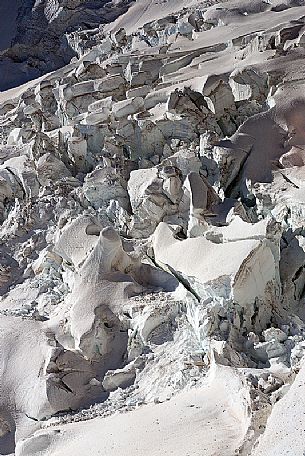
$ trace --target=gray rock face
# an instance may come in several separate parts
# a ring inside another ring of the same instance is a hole
[[[72,0],[28,0],[24,1],[16,0],[10,2],[2,2],[0,11],[2,19],[1,28],[4,32],[0,45],[0,64],[1,76],[0,90],[5,90],[19,85],[41,75],[59,68],[68,63],[77,54],[68,41],[67,35],[75,30],[97,28],[101,25],[112,21],[127,10],[129,2],[128,0],[109,2],[105,0],[86,1]]]

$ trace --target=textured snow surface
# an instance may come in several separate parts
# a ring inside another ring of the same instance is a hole
[[[305,456],[304,381],[305,327],[305,70],[305,8],[303,0],[214,0],[62,1],[42,0],[34,2],[2,2],[0,6],[0,363],[0,455],[29,456],[156,456],[161,454],[179,456]]]

